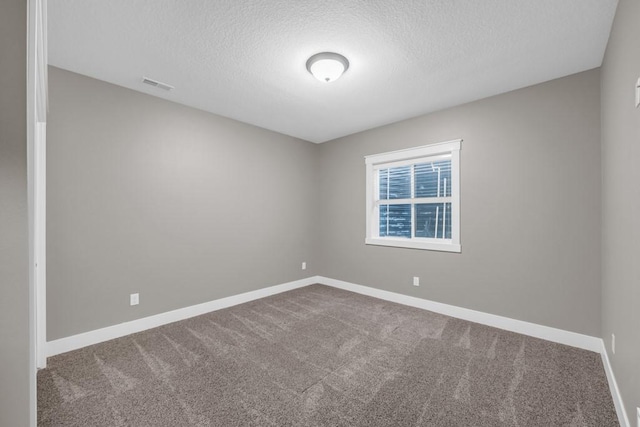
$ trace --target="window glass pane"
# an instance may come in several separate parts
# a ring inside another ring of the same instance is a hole
[[[380,205],[380,222],[379,226],[380,230],[380,237],[398,237],[411,238],[411,204],[400,204],[398,205]]]
[[[415,204],[415,236],[426,238],[442,238],[451,239],[451,203],[432,203],[428,204]]]
[[[447,159],[427,163],[415,164],[415,197],[451,197],[451,160]]]
[[[379,199],[383,200],[396,199],[411,198],[411,166],[395,167],[396,168],[381,169],[379,172],[380,181],[379,192]]]

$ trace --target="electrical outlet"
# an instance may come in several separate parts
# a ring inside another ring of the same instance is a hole
[[[413,286],[420,286],[419,281],[419,277],[414,276],[413,279]]]
[[[612,353],[615,354],[615,334],[612,334],[611,339],[611,345]]]
[[[130,304],[131,306],[138,305],[139,303],[139,293],[133,293],[135,294],[130,294]]]
[[[306,270],[307,267],[306,262],[302,262],[301,268],[302,270]]]
[[[640,105],[640,77],[637,81],[635,91],[635,106],[637,109]]]

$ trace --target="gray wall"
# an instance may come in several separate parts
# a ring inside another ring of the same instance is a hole
[[[600,126],[599,70],[594,70],[351,136],[317,146],[52,67],[48,140],[48,340],[54,339],[161,312],[317,274],[596,336],[600,336]],[[462,254],[380,247],[364,245],[364,155],[430,143],[462,137]],[[128,294],[141,292],[141,306],[129,307]],[[421,276],[421,286],[411,287],[411,276]],[[302,260],[310,262],[307,272],[299,270]]]
[[[602,214],[602,330],[608,353],[631,422],[635,427],[636,407],[640,407],[640,265],[638,258],[640,251],[640,170],[638,163],[640,156],[640,109],[634,108],[634,86],[640,75],[640,28],[637,21],[640,16],[640,2],[636,0],[620,0],[602,69],[602,178],[603,203]],[[616,355],[611,352],[611,333],[616,334]]]
[[[313,191],[318,171],[318,145],[305,142],[55,68],[50,68],[50,114],[48,120],[48,221],[48,291],[47,296],[48,336],[51,340],[187,306],[307,277],[317,274],[315,249],[318,217],[317,198]],[[129,293],[140,292],[140,306],[129,307]],[[307,271],[300,270],[303,260],[309,262]]]
[[[29,425],[29,382],[29,298],[28,261],[27,185],[26,63],[27,2],[23,0],[3,0],[0,4],[0,86],[2,90],[0,97],[0,426],[20,427]]]
[[[598,69],[586,72],[321,144],[321,247],[320,272],[329,277],[594,336],[600,335],[600,108]],[[449,140],[463,138],[461,154],[461,254],[365,245],[365,155]],[[412,275],[421,277],[421,287],[412,287]]]

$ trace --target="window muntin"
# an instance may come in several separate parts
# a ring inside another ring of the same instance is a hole
[[[373,244],[459,252],[459,160],[460,140],[366,157],[367,173],[367,234],[366,243]]]

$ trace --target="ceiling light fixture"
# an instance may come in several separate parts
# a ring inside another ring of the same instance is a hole
[[[324,52],[313,55],[309,58],[306,64],[307,70],[317,79],[323,82],[331,82],[336,80],[349,68],[349,61],[342,55],[330,52]]]

